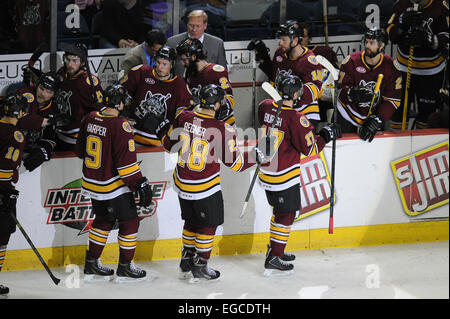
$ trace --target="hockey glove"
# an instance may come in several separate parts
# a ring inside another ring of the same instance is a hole
[[[322,138],[325,142],[326,144],[334,139],[338,139],[342,137],[342,129],[340,125],[336,123],[332,123],[332,124],[324,126],[318,133]]]
[[[371,142],[374,138],[375,134],[383,127],[383,120],[378,116],[374,114],[371,114],[366,120],[363,125],[359,128],[358,133],[361,139],[365,141]]]
[[[165,119],[160,122],[155,131],[156,134],[159,140],[163,139],[162,138],[166,133],[169,129],[170,127],[170,123],[168,119]]]
[[[263,60],[265,61],[270,60],[269,51],[265,44],[262,40],[255,38],[249,42],[249,43],[247,47],[248,50],[254,50],[256,53],[256,60]]]
[[[24,164],[25,168],[31,172],[32,171],[38,167],[43,163],[50,160],[52,151],[53,151],[53,145],[50,141],[44,140],[40,140],[39,142],[38,140],[36,147],[33,148],[30,153],[28,157],[24,160]]]
[[[367,104],[371,102],[374,94],[373,88],[369,86],[365,86],[359,85],[355,87],[353,87],[348,91],[347,95],[348,99],[351,103],[359,105],[362,104]]]
[[[215,114],[215,118],[218,120],[223,121],[229,117],[233,111],[231,104],[231,100],[230,102],[226,97],[225,100],[225,101],[221,103],[220,107],[219,108],[216,112]]]
[[[16,205],[18,196],[19,196],[19,192],[15,189],[12,189],[4,191],[0,194],[0,213],[9,214]]]
[[[49,125],[53,126],[64,125],[65,121],[69,120],[69,115],[64,113],[60,113],[58,114],[50,114],[48,117],[49,121]]]
[[[270,160],[270,158],[266,157],[263,151],[261,151],[258,147],[254,147],[252,151],[252,154],[258,164],[264,164],[269,162]]]
[[[143,177],[136,183],[135,188],[137,193],[138,193],[140,200],[138,204],[138,206],[143,207],[148,207],[151,205],[152,201],[152,196],[153,196],[151,187],[147,178]]]

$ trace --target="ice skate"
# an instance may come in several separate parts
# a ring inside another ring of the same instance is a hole
[[[193,278],[190,279],[190,283],[209,282],[217,280],[220,276],[220,272],[209,267],[206,260],[198,256],[196,256],[192,261],[191,270]]]
[[[90,259],[86,258],[84,269],[84,280],[88,282],[103,281],[109,281],[113,275],[114,274],[114,270],[103,265],[99,259]]]
[[[142,281],[146,279],[146,271],[141,269],[134,264],[134,262],[130,261],[132,262],[128,262],[124,263],[120,262],[119,263],[116,273],[116,277],[115,282],[118,283],[131,283],[138,282]]]
[[[271,250],[270,246],[266,255],[265,266],[264,276],[266,277],[281,276],[287,276],[292,274],[294,266],[290,263],[286,261],[283,259],[287,254],[281,257],[271,255],[272,248]]]
[[[9,292],[9,288],[1,284],[0,285],[0,296],[1,298],[6,297],[7,297],[7,295]]]
[[[192,265],[192,260],[195,256],[195,252],[185,248],[183,248],[182,253],[182,255],[179,267],[180,269],[180,279],[187,279],[192,277],[192,271],[191,273]]]
[[[280,258],[284,261],[290,263],[294,261],[295,261],[296,257],[295,255],[288,253],[284,252],[283,256]]]

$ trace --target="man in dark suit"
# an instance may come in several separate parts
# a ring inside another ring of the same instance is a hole
[[[194,10],[188,14],[187,32],[181,33],[170,37],[167,41],[167,45],[171,47],[176,48],[179,43],[189,37],[198,39],[202,42],[204,50],[207,52],[208,62],[218,64],[226,67],[227,63],[225,55],[224,42],[223,40],[215,36],[205,33],[208,23],[208,17],[205,11],[201,10]],[[179,60],[178,60],[173,73],[183,78],[184,68]]]

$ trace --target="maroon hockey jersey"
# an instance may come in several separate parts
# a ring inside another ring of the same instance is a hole
[[[434,49],[427,47],[414,47],[413,58],[411,73],[419,75],[429,75],[436,74],[443,70],[445,66],[445,59],[441,56],[441,51],[444,46],[448,45],[449,37],[449,13],[448,2],[444,0],[429,0],[424,6],[419,8],[428,22],[433,33],[438,38],[438,48]],[[399,34],[399,28],[398,23],[401,13],[406,12],[408,8],[412,8],[413,6],[410,0],[397,0],[394,5],[394,12],[389,21],[387,31],[391,40],[394,44],[398,44],[396,60],[398,61],[401,72],[407,72],[408,68],[408,62],[410,45],[401,40],[403,36]]]
[[[114,198],[127,192],[134,191],[134,186],[142,176],[137,160],[135,149],[135,143],[131,126],[129,122],[124,118],[115,116],[105,115],[97,111],[93,111],[86,116],[82,122],[75,149],[76,155],[83,160],[83,169],[82,184],[83,192],[95,199],[100,200],[106,200]]]
[[[146,113],[146,109],[151,105],[160,104],[166,111],[165,117],[171,122],[175,119],[176,115],[183,110],[191,106],[192,102],[192,96],[185,81],[181,77],[175,76],[168,80],[159,80],[153,68],[148,65],[139,65],[132,68],[126,76],[122,79],[121,83],[127,90],[133,99],[133,104],[130,111],[131,118],[135,120],[137,124],[140,122]],[[155,133],[151,131],[144,131],[136,128],[135,124],[135,139],[139,144],[148,145],[160,145],[160,142]]]
[[[280,191],[300,183],[300,158],[301,154],[307,156],[314,155],[321,152],[325,145],[324,140],[319,136],[315,134],[314,126],[311,123],[303,114],[290,107],[282,106],[278,119],[270,136],[275,136],[275,152],[270,163],[262,164],[259,175],[259,183],[263,189],[271,191]],[[259,122],[266,134],[271,125],[274,120],[278,105],[271,99],[266,99],[260,103],[258,113]]]
[[[171,149],[176,143],[180,146],[177,165],[173,175],[174,181],[174,187],[181,198],[192,200],[198,200],[209,196],[221,190],[220,183],[220,161],[228,167],[237,172],[243,171],[254,165],[255,161],[249,160],[248,153],[241,153],[237,147],[236,132],[234,128],[229,125],[210,116],[194,111],[183,111],[175,120],[169,131],[162,139],[162,143],[164,147],[168,152],[177,150]]]
[[[392,115],[399,106],[401,99],[402,79],[401,74],[396,64],[391,57],[383,54],[378,64],[372,67],[366,64],[364,59],[365,51],[351,53],[341,64],[338,84],[339,90],[337,106],[340,113],[346,120],[356,126],[362,125],[366,119],[370,108],[370,102],[363,104],[359,104],[350,103],[347,96],[348,91],[353,87],[360,85],[375,86],[379,73],[384,75],[381,83],[379,96],[374,103],[371,113],[378,113],[385,121],[390,119]]]
[[[227,100],[231,107],[234,108],[234,100],[231,83],[230,84],[228,72],[226,68],[220,65],[212,63],[208,63],[197,75],[189,77],[186,80],[189,86],[191,92],[193,96],[198,96],[200,89],[204,86],[211,84],[215,84],[221,87],[225,91]],[[228,117],[223,120],[232,127],[235,123],[234,111]]]
[[[64,127],[57,128],[57,135],[60,140],[70,144],[75,144],[81,121],[83,117],[91,111],[98,110],[103,101],[103,90],[101,86],[100,81],[96,76],[92,75],[97,103],[94,100],[89,78],[88,73],[83,71],[72,77],[68,77],[68,75],[63,73],[63,68],[57,72],[64,76],[64,80],[61,85],[60,90],[70,107],[71,115],[70,124]]]
[[[269,79],[274,82],[278,73],[284,73],[298,76],[302,81],[304,85],[303,91],[303,95],[295,107],[296,110],[303,113],[309,120],[320,120],[320,115],[318,103],[319,94],[322,84],[323,72],[322,67],[315,57],[314,53],[309,49],[305,47],[303,55],[297,59],[293,60],[289,59],[287,55],[283,53],[280,47],[275,52],[272,62],[273,71],[266,72],[266,74],[273,74],[273,78]],[[260,67],[264,70],[264,66]]]
[[[22,131],[15,126],[4,121],[0,120],[0,191],[11,190],[13,187],[12,183],[18,183],[19,173],[18,171],[22,161],[22,157],[25,144],[25,137]]]

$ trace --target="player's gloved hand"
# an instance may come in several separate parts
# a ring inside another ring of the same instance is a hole
[[[438,48],[438,41],[437,36],[433,33],[430,23],[426,22],[424,26],[424,34],[423,32],[424,38],[425,46],[435,50]]]
[[[336,123],[332,123],[323,127],[319,132],[318,134],[322,137],[326,144],[327,143],[331,141],[335,138],[338,139],[342,137],[342,129],[340,125]]]
[[[375,94],[373,89],[371,86],[357,85],[359,86],[352,87],[347,93],[347,97],[350,102],[357,105],[370,103],[372,100],[374,94]]]
[[[170,127],[170,123],[168,119],[163,119],[158,125],[156,129],[155,128],[155,132],[159,139],[161,140],[162,138],[166,133],[169,129]]]
[[[52,153],[54,145],[50,141],[44,140],[40,140],[35,144],[37,144],[31,151],[28,157],[24,160],[24,164],[25,168],[31,172],[38,167],[44,162],[50,160]]]
[[[258,165],[259,164],[264,164],[270,162],[270,158],[266,156],[265,156],[264,152],[259,149],[258,147],[254,147],[252,150],[252,154],[255,159]]]
[[[412,8],[411,9],[404,12],[400,14],[399,19],[399,27],[405,32],[406,32],[410,29],[417,29],[422,25],[422,21],[424,20],[422,11],[417,11],[411,10]]]
[[[233,111],[231,103],[226,97],[225,100],[221,105],[217,111],[216,110],[215,117],[216,119],[222,121],[226,119],[230,116]]]
[[[359,128],[358,133],[358,134],[362,140],[370,142],[374,139],[375,134],[383,127],[383,122],[382,118],[377,115],[373,114],[371,114],[366,120],[363,125]]]
[[[18,195],[19,197],[19,193],[20,192],[15,189],[10,189],[12,190],[7,190],[0,193],[0,214],[4,213],[5,214],[9,214],[12,209],[16,206]]]
[[[269,51],[264,42],[260,39],[254,38],[249,43],[247,47],[248,50],[254,50],[256,53],[256,60],[270,60]]]
[[[28,85],[31,86],[35,85],[42,73],[43,72],[33,67],[28,65],[24,65],[23,67],[22,65],[23,77],[23,82]]]
[[[137,193],[138,193],[140,200],[138,204],[137,205],[141,207],[147,207],[151,205],[152,201],[152,196],[153,196],[151,187],[147,178],[143,177],[136,183],[135,188]]]
[[[61,125],[70,118],[68,114],[64,113],[60,113],[58,114],[52,114],[48,115],[48,119],[49,125],[53,126],[57,126],[59,122],[60,126]]]

